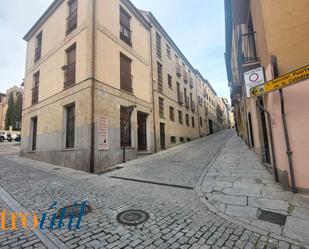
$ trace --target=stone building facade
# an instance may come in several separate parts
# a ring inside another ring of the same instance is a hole
[[[196,71],[185,58],[158,23],[154,23],[145,12],[141,12],[129,0],[86,0],[55,0],[44,14],[24,37],[27,42],[26,74],[24,83],[25,91],[23,113],[21,154],[31,158],[90,172],[97,172],[107,167],[135,158],[140,154],[152,153],[207,134],[206,127],[208,121],[205,115],[202,117],[204,133],[199,132],[199,113],[197,109]],[[187,96],[190,101],[189,106],[185,106],[184,88],[187,88]],[[159,35],[161,40],[161,59],[157,48]],[[168,59],[166,43],[170,46],[170,57]],[[185,83],[182,75],[184,71],[188,74]],[[177,60],[180,68],[178,77],[176,69]],[[186,113],[189,117],[189,125],[186,127]],[[212,95],[217,96],[208,82],[208,88],[212,89]],[[172,116],[172,108],[174,108],[174,122]],[[177,93],[177,81],[180,85]],[[157,71],[161,65],[161,72]],[[184,97],[181,103],[180,96]],[[182,112],[182,125],[180,121]]]

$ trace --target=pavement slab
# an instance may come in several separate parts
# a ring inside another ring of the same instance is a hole
[[[218,215],[222,217],[229,217],[231,221],[240,220],[241,222],[253,227],[267,231],[273,234],[300,241],[309,245],[309,202],[306,196],[285,191],[279,184],[274,181],[273,177],[259,160],[256,154],[248,149],[241,139],[234,134],[226,143],[209,166],[204,171],[203,176],[203,180],[199,182],[198,193],[202,202]],[[286,224],[281,226],[270,221],[262,220],[258,218],[258,210],[263,210],[281,214],[286,216]],[[233,186],[225,186],[219,183],[226,181]],[[220,207],[217,203],[225,203],[224,209]],[[264,244],[261,242],[255,246],[263,248]],[[281,244],[288,247],[283,241]],[[217,185],[212,182],[219,181]],[[217,201],[214,204],[213,200]]]

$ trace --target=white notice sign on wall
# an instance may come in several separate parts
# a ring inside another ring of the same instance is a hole
[[[263,68],[261,67],[259,67],[252,70],[248,71],[244,73],[244,78],[246,89],[246,94],[247,98],[249,98],[251,97],[250,93],[250,89],[258,85],[263,84],[265,83],[264,72]]]
[[[101,150],[108,150],[108,117],[106,116],[98,116],[97,120],[98,134],[98,149]]]

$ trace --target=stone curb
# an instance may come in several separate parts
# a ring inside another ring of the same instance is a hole
[[[195,186],[195,193],[199,199],[213,214],[218,216],[230,222],[240,226],[251,231],[258,233],[262,235],[271,237],[275,239],[284,241],[302,247],[309,248],[309,245],[308,245],[303,242],[288,238],[284,236],[274,233],[269,232],[262,229],[251,224],[246,223],[226,214],[219,210],[208,201],[205,197],[203,192],[202,191],[202,185],[207,174],[209,170],[214,164],[218,157],[221,151],[226,145],[226,143],[232,138],[229,138],[224,144],[216,153],[211,161],[207,164],[205,168],[201,174],[196,185]]]

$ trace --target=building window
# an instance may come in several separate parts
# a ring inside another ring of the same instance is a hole
[[[163,83],[162,68],[162,64],[158,62],[157,63],[157,72],[158,76],[157,74],[158,80],[158,89],[161,93],[163,90]]]
[[[195,128],[195,118],[193,117],[191,118],[192,122],[192,127]]]
[[[65,107],[66,117],[66,148],[74,148],[75,136],[75,104],[71,104],[71,105]]]
[[[175,136],[171,136],[171,143],[174,144],[176,143],[176,137]]]
[[[172,88],[172,76],[168,74],[168,86],[171,90]]]
[[[121,89],[131,93],[133,92],[132,84],[132,80],[131,69],[132,60],[126,56],[124,54],[120,53],[120,87]]]
[[[131,121],[130,117],[129,108],[124,106],[121,106],[120,109],[120,128],[121,142],[120,140],[121,146],[131,146]]]
[[[34,105],[38,103],[39,86],[40,77],[40,73],[39,71],[37,72],[33,75],[33,80],[32,97],[32,105]]]
[[[35,151],[36,150],[37,140],[37,117],[33,117],[32,119],[31,117],[31,141],[32,139],[31,143],[31,147],[32,151]]]
[[[70,0],[68,3],[69,14],[67,18],[67,29],[66,34],[68,34],[74,30],[77,26],[77,0]]]
[[[175,121],[175,115],[174,108],[170,106],[169,108],[170,114],[170,119],[171,121]]]
[[[76,44],[75,44],[66,50],[67,58],[67,64],[65,67],[65,81],[64,86],[65,88],[75,84],[76,82]]]
[[[180,142],[184,142],[184,138],[182,137],[180,137]]]
[[[182,124],[183,124],[183,118],[182,111],[178,111],[178,115],[179,123]]]
[[[159,98],[159,114],[160,118],[164,118],[164,99],[160,97]]]
[[[190,124],[189,119],[189,115],[187,113],[186,115],[186,126],[188,126],[189,128]]]
[[[187,142],[190,142],[192,140],[189,138],[187,138]]]
[[[132,46],[131,35],[130,23],[131,17],[121,6],[120,9],[120,39],[127,43],[130,46]]]
[[[171,50],[169,45],[167,43],[166,46],[166,53],[168,58],[171,59]]]
[[[41,57],[42,41],[42,30],[36,37],[36,46],[35,51],[34,62],[37,62]]]
[[[156,34],[156,51],[158,58],[161,58],[161,37],[157,32]]]
[[[203,125],[203,121],[201,116],[200,118],[200,125],[202,128]]]

